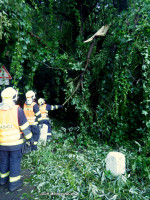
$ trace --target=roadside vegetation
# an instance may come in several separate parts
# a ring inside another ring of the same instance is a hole
[[[54,127],[52,141],[45,146],[40,145],[38,151],[30,153],[30,154],[23,156],[23,168],[28,168],[31,172],[31,178],[23,181],[28,184],[32,184],[36,188],[29,194],[23,194],[23,197],[26,197],[31,200],[31,194],[33,195],[34,199],[67,199],[90,200],[94,199],[105,200],[148,200],[150,192],[149,184],[150,176],[150,158],[143,153],[144,146],[143,148],[138,142],[131,143],[127,142],[125,146],[120,146],[118,150],[126,156],[126,174],[118,176],[113,176],[110,171],[106,171],[105,164],[105,158],[110,151],[119,151],[106,143],[96,141],[89,136],[82,136],[80,133],[76,139],[75,136],[77,129],[70,127],[67,131],[63,126],[58,128]]]
[[[23,167],[31,169],[31,179],[27,181],[35,186],[33,193],[37,199],[73,199],[81,199],[138,200],[149,200],[150,164],[150,48],[150,5],[149,0],[140,0],[136,1],[130,0],[58,0],[0,0],[0,67],[4,65],[12,77],[10,85],[19,91],[19,98],[17,103],[22,107],[25,100],[25,93],[29,90],[35,91],[37,99],[44,98],[49,105],[64,105],[63,109],[55,111],[50,113],[50,118],[60,119],[69,124],[60,126],[53,122],[53,134],[52,141],[45,147],[39,145],[39,150],[23,157]],[[126,174],[119,177],[115,177],[105,170],[105,157],[111,151],[120,151],[126,155]],[[110,26],[106,35],[97,37],[90,42],[84,43],[90,38],[103,26]],[[54,193],[76,193],[79,195],[71,196],[41,195],[42,193],[49,194]],[[1,84],[0,88],[1,92],[6,86]]]

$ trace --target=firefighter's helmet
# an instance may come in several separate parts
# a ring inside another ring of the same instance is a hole
[[[11,87],[9,87],[5,89],[1,92],[2,101],[11,101],[16,102],[18,98],[18,91]]]
[[[42,98],[41,97],[38,101],[38,104],[41,105],[45,103],[45,100]]]
[[[26,95],[27,100],[28,98],[32,98],[33,101],[35,98],[35,92],[34,92],[31,90],[27,92]]]

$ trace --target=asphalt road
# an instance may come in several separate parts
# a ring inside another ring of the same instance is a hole
[[[26,180],[30,178],[30,171],[27,169],[23,170],[21,172],[22,179],[24,183],[22,187],[22,188],[19,189],[13,192],[9,192],[8,187],[8,183],[3,186],[0,186],[0,200],[24,200],[35,199],[33,198],[32,197],[31,191],[34,190],[34,187],[30,185],[31,184],[27,181]],[[25,193],[26,193],[25,197],[23,199],[22,194]]]

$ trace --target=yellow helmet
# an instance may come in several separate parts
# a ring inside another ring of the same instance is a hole
[[[5,89],[1,92],[2,101],[8,101],[6,100],[13,101],[17,101],[18,97],[18,91],[11,87],[9,87]]]
[[[32,98],[33,101],[35,98],[35,92],[34,92],[31,90],[26,93],[26,98]]]
[[[42,98],[41,97],[38,101],[38,104],[41,105],[46,101]]]

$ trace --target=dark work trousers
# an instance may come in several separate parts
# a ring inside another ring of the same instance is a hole
[[[2,183],[7,182],[7,181],[9,177],[9,187],[13,187],[17,186],[20,182],[21,163],[22,154],[21,152],[21,148],[20,150],[12,151],[1,151],[0,149],[0,182]]]
[[[40,136],[40,132],[39,125],[31,125],[30,128],[31,126],[31,131],[33,135],[33,140],[36,142],[38,142]]]
[[[31,126],[31,130],[33,137],[34,143],[35,144],[31,146],[31,150],[36,150],[37,148],[37,144],[40,136],[40,132],[39,125],[31,125],[30,128]]]

